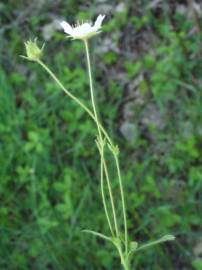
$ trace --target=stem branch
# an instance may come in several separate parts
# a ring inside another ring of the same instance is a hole
[[[61,82],[56,76],[49,68],[47,65],[40,60],[36,61],[42,66],[53,79],[67,95],[68,96],[72,99],[86,111],[93,120],[96,121],[94,114],[91,111],[85,104],[72,94],[67,90]],[[109,136],[101,124],[99,123],[100,128],[105,136],[108,142],[112,145],[112,142]]]

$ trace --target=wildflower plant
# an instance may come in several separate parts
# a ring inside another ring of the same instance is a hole
[[[98,232],[90,230],[84,230],[82,231],[101,238],[112,243],[117,250],[118,256],[119,254],[121,264],[124,270],[131,270],[131,263],[132,255],[139,251],[154,245],[175,239],[174,235],[166,235],[157,240],[149,242],[145,244],[140,244],[135,241],[131,241],[128,235],[127,218],[123,184],[119,161],[119,155],[120,151],[118,146],[113,141],[103,126],[99,117],[95,99],[89,48],[88,40],[101,32],[101,26],[105,16],[100,14],[94,24],[87,22],[73,26],[63,20],[60,24],[68,38],[77,39],[81,40],[84,44],[86,56],[89,81],[91,102],[92,108],[88,108],[83,102],[69,91],[45,63],[41,59],[43,54],[44,44],[41,49],[37,44],[37,40],[36,39],[25,42],[26,54],[27,55],[22,57],[28,60],[37,62],[46,71],[65,93],[69,97],[75,101],[79,106],[83,108],[89,116],[94,122],[97,128],[96,140],[95,140],[100,158],[100,186],[103,205],[107,223],[109,227],[110,235],[107,235],[103,232]],[[120,199],[122,207],[122,219],[118,221],[116,204],[114,198],[114,192],[112,188],[111,179],[108,167],[109,167],[108,160],[106,159],[107,147],[113,158],[119,183]],[[120,222],[124,229],[124,232],[121,231]],[[107,188],[108,195],[105,193]]]

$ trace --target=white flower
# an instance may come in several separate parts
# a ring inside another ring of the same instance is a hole
[[[68,23],[64,21],[63,20],[60,24],[64,30],[64,32],[68,34],[68,36],[74,38],[72,39],[77,39],[86,40],[99,33],[100,33],[101,26],[102,22],[105,17],[105,15],[99,15],[97,19],[94,24],[94,25],[90,22],[86,22],[81,24],[81,25],[79,24],[74,27],[73,27]]]

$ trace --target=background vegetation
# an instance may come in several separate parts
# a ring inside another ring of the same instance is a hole
[[[107,228],[100,198],[99,187],[99,174],[96,148],[93,143],[95,127],[82,110],[64,95],[41,68],[33,63],[25,61],[18,56],[24,54],[23,41],[37,36],[41,44],[46,40],[46,45],[44,59],[52,68],[70,90],[89,104],[89,92],[86,78],[84,49],[82,43],[66,40],[64,34],[59,31],[58,20],[65,19],[73,23],[77,19],[95,18],[98,13],[107,14],[102,35],[92,40],[91,44],[96,82],[97,99],[104,124],[122,149],[121,163],[123,172],[129,221],[129,228],[132,239],[140,242],[160,237],[166,233],[174,233],[178,239],[174,242],[164,244],[136,255],[133,269],[156,270],[202,270],[202,264],[202,156],[202,90],[201,1],[158,1],[140,0],[116,1],[32,0],[9,0],[0,2],[0,65],[0,198],[1,202],[0,215],[0,270],[36,270],[121,269],[115,253],[110,245],[81,232],[82,229],[91,229],[107,233]]]

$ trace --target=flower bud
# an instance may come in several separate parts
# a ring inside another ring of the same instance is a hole
[[[35,61],[40,60],[41,56],[42,57],[44,45],[43,44],[42,48],[39,48],[37,44],[37,40],[35,37],[34,41],[30,40],[29,40],[26,42],[25,43],[26,52],[27,56],[26,58],[31,61]]]

